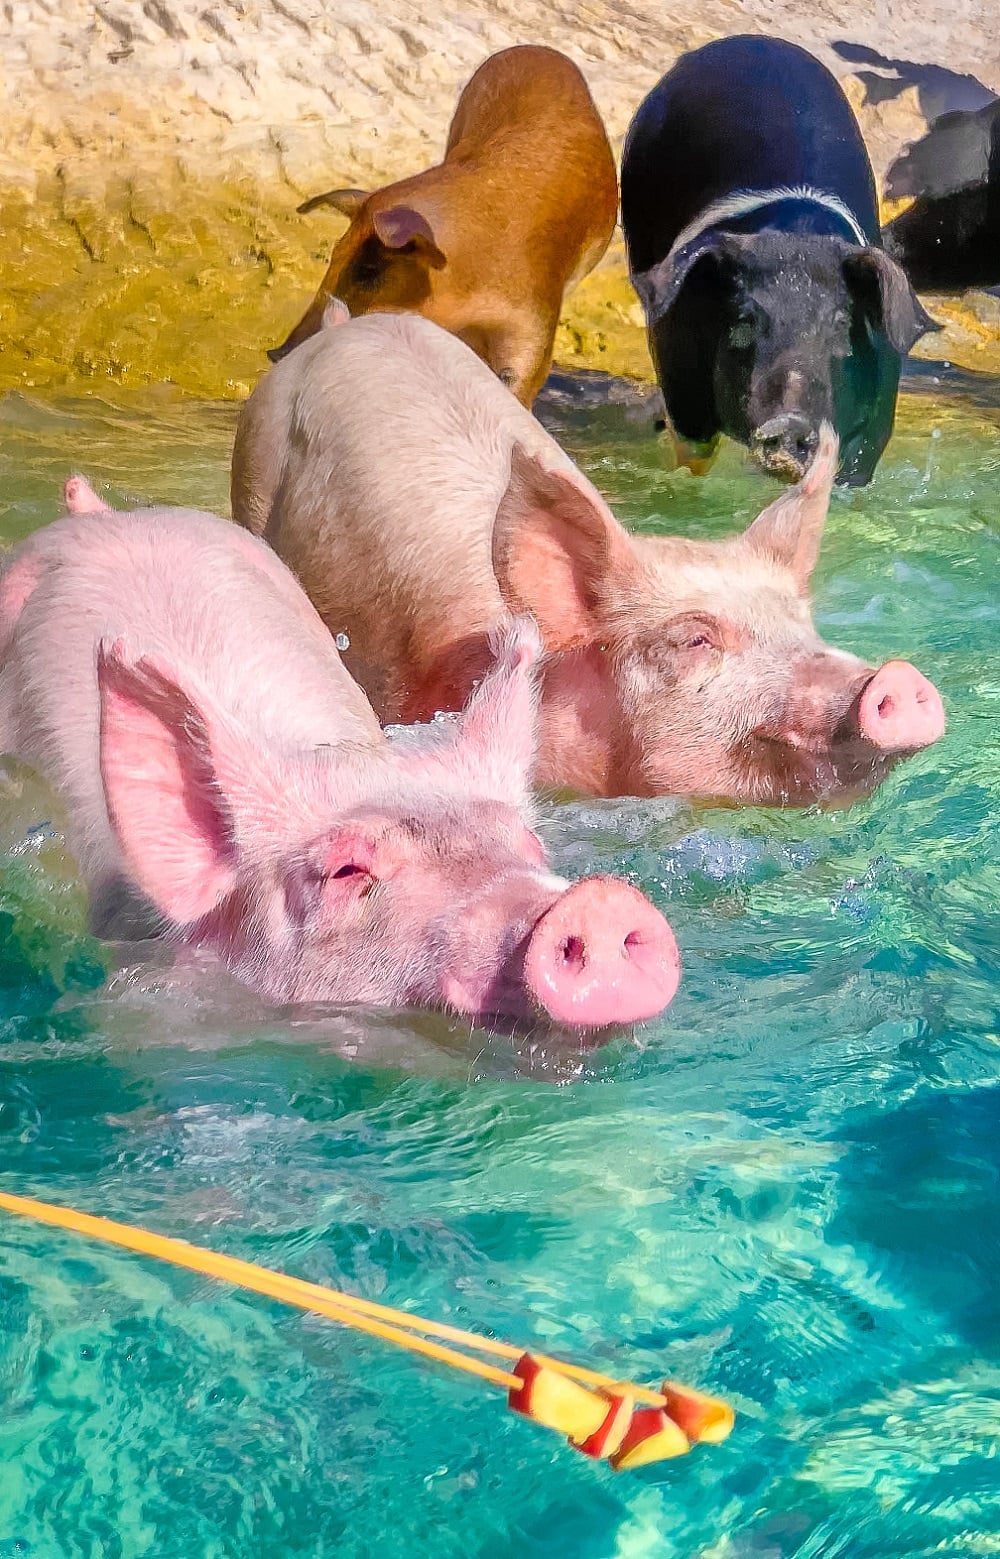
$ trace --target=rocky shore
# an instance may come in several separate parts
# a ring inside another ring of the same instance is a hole
[[[563,49],[582,66],[617,149],[637,102],[680,52],[728,32],[773,30],[811,48],[840,76],[864,129],[880,180],[895,157],[947,106],[958,106],[965,75],[1000,93],[1000,62],[992,0],[863,5],[857,0],[675,0],[665,5],[648,0],[460,0],[443,11],[400,0],[389,6],[364,0],[135,0],[9,0],[0,13],[0,387],[94,390],[168,382],[181,391],[212,397],[243,396],[265,366],[264,348],[282,338],[314,290],[343,219],[328,211],[297,217],[294,207],[306,195],[337,184],[370,186],[437,161],[458,91],[487,53],[515,42],[537,41]],[[639,304],[627,283],[620,241],[568,300],[557,344],[560,362],[649,376]],[[947,332],[927,339],[918,350],[974,368],[1000,369],[1000,324],[994,298],[930,301]]]

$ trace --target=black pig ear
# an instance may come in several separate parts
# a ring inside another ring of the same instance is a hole
[[[942,329],[940,325],[927,314],[913,290],[902,267],[881,249],[866,247],[853,250],[844,261],[844,275],[849,290],[860,299],[876,321],[880,323],[893,348],[902,355],[906,354],[923,334]]]
[[[737,259],[740,247],[740,236],[715,232],[693,241],[645,272],[632,274],[632,283],[641,300],[650,327],[662,318],[674,304],[684,284],[696,274],[708,282],[712,277],[719,278]]]

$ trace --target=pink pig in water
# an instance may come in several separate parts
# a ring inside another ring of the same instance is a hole
[[[343,306],[328,307],[325,328],[274,367],[255,389],[241,416],[233,461],[233,517],[268,541],[295,571],[330,629],[351,638],[346,663],[384,719],[424,720],[436,709],[459,709],[488,658],[489,635],[510,613],[534,615],[545,643],[537,781],[603,795],[681,794],[739,802],[792,803],[845,799],[873,790],[897,761],[935,742],[945,729],[941,699],[932,684],[905,660],[874,667],[823,642],[813,624],[808,593],[838,462],[836,438],[828,428],[804,480],[777,499],[742,533],[721,542],[629,534],[548,433],[465,345],[422,317],[383,314],[348,320]]]
[[[551,872],[530,821],[529,778],[536,741],[534,670],[538,635],[522,622],[500,640],[497,661],[460,719],[417,746],[388,743],[364,695],[346,672],[327,631],[292,575],[261,541],[210,514],[161,507],[122,514],[107,508],[80,477],[65,489],[69,515],[32,536],[5,559],[0,574],[0,750],[18,754],[43,772],[68,802],[74,845],[90,887],[95,925],[110,933],[125,888],[181,941],[213,950],[241,980],[275,1000],[439,1006],[477,1017],[544,1018],[585,1029],[648,1019],[669,1004],[678,982],[678,951],[666,920],[639,892],[617,879],[595,878],[569,885]]]

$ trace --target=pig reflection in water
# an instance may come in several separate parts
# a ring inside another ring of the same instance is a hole
[[[458,723],[415,752],[393,749],[297,582],[265,546],[215,516],[184,510],[111,511],[79,477],[66,484],[70,515],[32,536],[6,559],[0,579],[0,747],[38,768],[67,802],[72,844],[87,878],[97,928],[113,933],[126,886],[135,905],[147,906],[176,939],[217,954],[238,978],[271,999],[441,1007],[480,1017],[543,1018],[582,1029],[645,1020],[669,1004],[679,979],[677,948],[666,920],[638,891],[612,878],[594,878],[571,885],[553,875],[531,826],[529,780],[536,735],[534,628],[516,624],[499,642],[497,661]]]
[[[350,637],[346,662],[384,720],[427,720],[435,710],[460,708],[489,659],[489,634],[513,614],[532,614],[551,653],[544,663],[537,782],[601,795],[682,795],[744,803],[842,801],[874,789],[896,761],[935,742],[945,729],[941,699],[930,682],[905,661],[874,667],[823,642],[813,627],[809,596],[837,464],[837,442],[828,426],[804,479],[769,506],[744,533],[722,543],[629,534],[552,438],[464,345],[422,318],[386,314],[354,319],[332,307],[326,328],[274,367],[255,390],[241,416],[233,458],[233,517],[268,540],[298,575],[328,626]]]

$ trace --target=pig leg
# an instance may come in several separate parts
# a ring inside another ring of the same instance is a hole
[[[496,325],[479,332],[461,333],[461,337],[485,360],[493,371],[523,405],[530,408],[545,381],[551,365],[553,339],[558,320],[558,310],[545,317],[533,316]],[[479,342],[471,338],[473,334],[479,335]]]
[[[715,461],[720,443],[720,435],[716,434],[707,442],[694,442],[686,439],[676,432],[668,417],[656,422],[657,431],[668,435],[664,443],[671,461],[670,469],[687,468],[696,476],[705,476]]]

